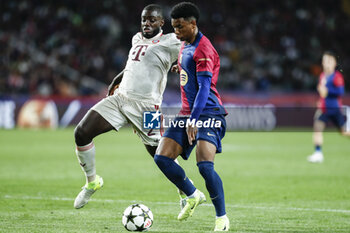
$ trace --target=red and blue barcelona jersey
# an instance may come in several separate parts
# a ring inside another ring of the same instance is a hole
[[[318,106],[322,111],[324,113],[329,113],[337,111],[339,111],[339,108],[342,106],[341,97],[344,93],[344,81],[343,77],[341,73],[337,71],[334,72],[334,73],[328,76],[327,76],[323,73],[321,73],[319,80],[319,84],[317,85],[326,85],[328,92],[326,98],[320,98]]]
[[[198,85],[197,76],[202,75],[211,76],[211,80],[209,96],[201,115],[211,114],[215,115],[228,114],[224,108],[219,94],[216,88],[216,84],[218,80],[220,65],[220,60],[217,52],[207,37],[206,37],[199,31],[193,44],[187,44],[183,43],[178,58],[178,63],[180,74],[181,95],[182,105],[180,115],[184,115],[186,116],[190,115],[193,110],[194,104],[199,87]]]

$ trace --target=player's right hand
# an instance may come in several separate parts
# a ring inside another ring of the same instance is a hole
[[[178,65],[173,65],[171,69],[171,72],[178,73],[179,75],[179,69]]]
[[[186,129],[186,131],[188,138],[189,145],[190,145],[194,144],[192,143],[195,142],[197,133],[198,131],[197,127],[195,126],[188,125]]]

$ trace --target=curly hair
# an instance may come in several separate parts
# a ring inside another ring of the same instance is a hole
[[[200,13],[198,7],[194,4],[190,2],[181,2],[174,6],[171,11],[171,18],[175,19],[182,18],[187,19],[193,17],[198,22]]]

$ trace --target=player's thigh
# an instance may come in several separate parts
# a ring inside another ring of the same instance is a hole
[[[215,157],[217,149],[215,145],[212,143],[208,141],[203,140],[199,140],[197,141],[196,158],[197,162],[208,161],[214,162]]]
[[[163,136],[163,138],[167,138],[174,142],[178,149],[172,149],[169,151],[173,153],[176,158],[179,154],[186,161],[189,157],[192,151],[196,145],[196,142],[191,145],[190,145],[188,141],[188,137],[186,131],[186,122],[188,118],[189,117],[176,117],[169,126],[165,132]]]
[[[206,161],[214,161],[215,155],[217,153],[222,153],[222,145],[221,141],[225,135],[226,129],[226,121],[223,115],[211,115],[207,116],[201,116],[199,119],[203,121],[212,120],[216,123],[214,127],[204,127],[198,128],[197,139],[197,143],[196,156],[197,162]]]
[[[322,114],[323,114],[321,109],[317,109],[314,114],[314,121],[319,119]]]
[[[345,116],[340,112],[338,113],[333,115],[331,118],[332,123],[336,126],[339,132],[343,133],[345,130],[346,123]]]
[[[97,112],[93,110],[89,110],[83,118],[79,123],[76,128],[76,133],[80,133],[87,134],[92,137],[94,137],[102,133],[107,132],[115,128]]]
[[[145,103],[143,102],[130,99],[127,99],[127,103],[123,103],[122,111],[124,115],[131,124],[133,126],[134,132],[138,135],[141,140],[143,144],[150,146],[158,146],[161,137],[161,133],[162,129],[148,129],[144,128],[144,112],[149,112],[156,111],[158,107],[156,105],[152,104]]]
[[[326,114],[322,113],[322,111],[318,109],[315,113],[314,118],[314,122],[313,127],[315,132],[323,132],[326,126],[326,124],[328,120],[328,118]]]
[[[168,157],[169,158],[175,159],[182,153],[182,149],[181,145],[176,142],[176,141],[170,138],[166,137],[162,137],[156,151],[156,154]]]
[[[315,132],[323,132],[326,126],[326,123],[324,121],[320,120],[315,120],[314,123],[314,127],[313,125],[314,131]]]
[[[159,129],[140,129],[140,125],[137,123],[135,123],[131,122],[131,123],[133,126],[134,131],[138,136],[141,140],[144,145],[147,146],[153,147],[157,147],[161,138],[161,133]],[[131,119],[129,118],[128,118],[129,120]]]

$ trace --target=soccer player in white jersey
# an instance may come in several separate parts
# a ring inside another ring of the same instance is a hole
[[[93,142],[93,138],[100,134],[113,130],[118,131],[121,127],[130,122],[138,136],[140,137],[148,152],[154,156],[159,141],[161,136],[159,130],[153,130],[151,134],[143,129],[143,111],[157,111],[161,103],[167,79],[167,74],[172,64],[176,61],[182,43],[177,39],[174,33],[167,34],[163,34],[161,27],[163,26],[164,22],[161,6],[152,3],[144,8],[141,15],[141,32],[137,33],[132,39],[132,47],[129,52],[127,63],[125,69],[115,77],[109,87],[108,96],[91,108],[77,126],[75,132],[76,153],[82,169],[86,177],[86,183],[76,198],[73,206],[78,209],[87,204],[92,194],[103,186],[103,180],[101,176],[96,175],[95,158],[95,147]]]

